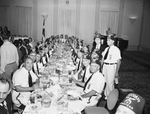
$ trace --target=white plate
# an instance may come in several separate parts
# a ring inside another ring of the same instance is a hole
[[[29,106],[29,110],[32,111],[38,111],[42,109],[42,108],[41,104],[37,103],[39,104],[30,104]]]

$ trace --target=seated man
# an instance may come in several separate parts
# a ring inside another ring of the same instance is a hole
[[[85,93],[80,96],[84,99],[82,99],[86,106],[92,106],[97,104],[98,100],[101,96],[101,94],[103,90],[105,83],[105,81],[103,75],[99,72],[99,68],[100,68],[99,64],[95,62],[92,62],[90,66],[90,69],[91,75],[85,83],[77,81],[74,79],[73,79],[75,83],[83,87],[84,88],[83,91]]]
[[[118,108],[117,109],[116,113],[114,114],[143,114],[143,110],[144,108],[145,102],[144,98],[139,95],[138,95],[134,93],[129,93],[125,98],[120,104]]]
[[[10,93],[12,88],[12,84],[9,80],[4,78],[0,78],[0,114],[13,114],[12,107],[12,103],[11,94]],[[1,75],[7,75],[5,73]],[[1,77],[5,77],[7,76],[3,76]]]
[[[32,60],[34,64],[36,60],[36,53],[35,52],[32,52],[27,56],[30,57]],[[24,65],[24,61],[20,66],[21,69]],[[34,72],[33,66],[32,68],[33,72]]]
[[[83,54],[83,53],[79,51],[77,54],[77,57],[75,61],[76,63],[77,71],[81,70],[82,66]]]
[[[74,75],[74,76],[76,79],[77,80],[84,82],[86,82],[90,76],[91,75],[90,70],[90,58],[84,58],[83,61],[83,68]]]
[[[41,71],[42,72],[44,69],[44,67],[41,60],[41,55],[39,54],[36,55],[36,60],[34,64],[33,62],[33,66],[34,72],[35,74],[39,75]]]
[[[30,96],[30,92],[31,92],[36,89],[38,88],[38,84],[36,82],[37,78],[38,79],[36,75],[33,73],[32,68],[33,62],[31,58],[30,57],[26,58],[26,59],[24,63],[24,66],[16,71],[13,76],[12,82],[13,80],[14,90],[12,92],[12,98],[13,102],[18,108],[23,109],[24,109],[26,104],[27,104],[28,101]]]

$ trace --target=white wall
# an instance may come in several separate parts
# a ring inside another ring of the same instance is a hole
[[[148,31],[146,23],[144,25],[143,30],[145,30],[141,32],[143,1],[144,0],[70,0],[70,3],[75,5],[76,16],[75,23],[75,36],[76,36],[85,41],[85,43],[92,44],[93,40],[94,32],[96,31],[101,32],[101,19],[104,17],[101,17],[102,11],[115,11],[118,17],[118,24],[116,32],[117,32],[118,37],[120,37],[126,40],[129,40],[129,49],[133,49],[136,50],[139,45],[143,47],[149,47],[149,43],[147,43],[149,34],[148,35],[146,31]],[[65,0],[0,0],[0,5],[7,5],[9,6],[10,14],[8,21],[8,26],[10,29],[12,33],[13,33],[15,25],[15,17],[14,19],[15,13],[15,6],[25,6],[32,7],[33,11],[33,35],[32,35],[35,40],[41,40],[42,34],[42,17],[41,15],[45,13],[49,15],[46,21],[46,37],[48,37],[52,35],[57,35],[58,33],[58,10],[60,6],[60,1],[65,3],[67,1]],[[129,20],[130,15],[131,16],[137,16],[137,20],[132,24]],[[103,32],[105,32],[106,27],[103,27]],[[147,13],[145,11],[145,18],[147,17]],[[144,40],[139,39],[141,35]],[[148,19],[143,20],[148,22],[149,17]],[[148,3],[148,0],[147,1],[146,3]],[[148,10],[148,5],[147,8]],[[140,34],[143,33],[142,35]]]
[[[42,36],[43,19],[42,16],[43,14],[47,14],[48,16],[46,20],[45,28],[46,30],[45,34],[46,32],[46,37],[48,37],[52,35],[53,35],[53,27],[55,23],[53,23],[53,19],[54,15],[53,17],[54,13],[53,15],[54,11],[54,0],[38,0],[37,5],[37,39],[40,40],[41,40]]]
[[[80,25],[79,38],[84,40],[85,43],[92,44],[93,40],[93,38],[95,30],[95,16],[96,0],[82,0],[81,2],[80,17]]]
[[[141,50],[146,52],[150,52],[150,0],[145,0],[144,5],[143,15],[142,28],[142,32],[140,42],[141,40],[140,44],[140,48]]]
[[[27,1],[23,0],[1,0],[0,3],[1,6],[8,6],[9,14],[8,20],[8,24],[5,26],[8,26],[8,29],[12,32],[10,33],[14,35],[16,32],[16,27],[15,29],[17,21],[16,20],[17,16],[15,10],[16,12],[16,7],[30,7],[32,11],[30,12],[32,12],[32,16],[33,14],[33,10],[32,10],[33,6],[33,0],[25,0]],[[33,37],[33,24],[30,26],[32,26],[31,29],[31,33],[30,37]],[[33,17],[31,21],[33,22]],[[6,13],[5,11],[4,14]]]
[[[98,14],[99,18],[99,25],[98,23],[99,27],[98,27],[99,29],[98,30],[101,34],[106,35],[107,27],[109,26],[111,30],[111,32],[116,34],[118,35],[117,31],[118,31],[119,14],[120,1],[121,0],[101,0],[100,3],[99,16]]]
[[[129,40],[129,45],[128,49],[133,50],[137,50],[139,44],[141,27],[142,12],[143,2],[142,0],[125,0],[124,9],[123,21],[122,30],[121,37],[124,39]],[[136,21],[132,24],[129,19],[129,18],[133,16],[137,17]]]

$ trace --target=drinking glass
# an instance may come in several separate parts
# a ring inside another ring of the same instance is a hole
[[[51,104],[51,98],[47,96],[48,97],[44,97],[43,96],[42,101],[41,103],[44,108],[49,108]]]

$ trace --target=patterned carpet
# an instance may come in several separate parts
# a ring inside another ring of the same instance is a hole
[[[136,93],[137,93],[145,98],[146,102],[146,114],[149,114],[150,112],[150,54],[142,52],[136,51],[125,51],[123,55],[122,63],[120,68],[119,75],[120,76],[119,81],[119,86],[120,88],[131,89]]]

